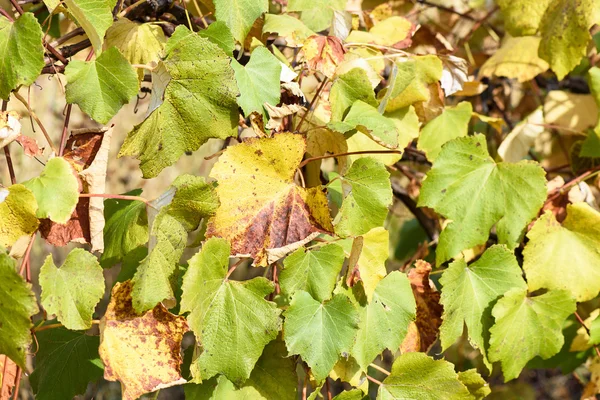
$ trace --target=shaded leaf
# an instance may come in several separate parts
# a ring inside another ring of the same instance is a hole
[[[475,400],[482,400],[491,393],[491,390],[488,383],[485,381],[477,371],[477,369],[468,369],[470,370],[462,371],[458,372],[458,378],[467,388]]]
[[[19,184],[15,184],[6,188],[0,188],[0,246],[11,246],[22,236],[30,235],[36,231],[40,222],[36,217],[38,205],[32,192],[24,186]]]
[[[226,23],[222,21],[216,21],[207,26],[209,27],[198,32],[198,36],[204,37],[208,39],[219,46],[225,53],[231,57],[233,56],[233,52],[235,49],[235,40],[231,32]]]
[[[385,263],[389,255],[389,233],[384,227],[378,227],[373,229],[361,236],[356,237],[353,242],[348,267],[351,270],[357,269],[360,275],[368,302],[372,301],[373,295],[379,283],[387,274]]]
[[[324,30],[330,27],[333,19],[334,10],[342,10],[346,7],[347,0],[289,0],[287,10],[301,12],[301,19],[306,25],[309,28],[316,32]]]
[[[517,162],[526,157],[531,148],[534,145],[536,138],[546,130],[542,125],[544,124],[544,116],[542,108],[538,107],[535,111],[528,115],[525,119],[515,126],[513,130],[507,135],[498,148],[498,153],[504,161],[511,162]]]

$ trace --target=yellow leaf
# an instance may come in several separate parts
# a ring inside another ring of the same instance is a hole
[[[324,36],[312,35],[304,42],[303,51],[306,62],[309,69],[319,71],[329,78],[333,77],[337,67],[344,59],[345,50],[341,41],[337,37],[329,36]]]
[[[326,196],[321,187],[303,188],[294,184],[294,176],[307,146],[302,136],[289,133],[280,133],[271,138],[251,138],[238,145],[230,147],[225,151],[213,168],[210,176],[218,180],[217,191],[221,204],[216,213],[208,222],[207,237],[215,236],[225,238],[230,242],[233,256],[253,256],[255,265],[263,266],[275,261],[287,253],[294,250],[320,233],[327,233],[333,230]]]
[[[598,120],[598,108],[592,95],[580,94],[576,94],[564,91],[559,91],[555,90],[548,93],[545,100],[544,107],[545,123],[560,126],[564,128],[584,134],[585,130],[594,126]],[[560,134],[565,134],[569,131],[562,130]]]
[[[376,24],[369,32],[354,31],[346,38],[346,42],[373,43],[384,46],[389,46],[400,49],[405,48],[410,46],[412,42],[412,37],[417,27],[409,20],[400,16],[392,16]]]
[[[498,153],[503,160],[509,162],[517,162],[524,158],[528,153],[530,149],[535,143],[536,138],[546,130],[542,125],[544,121],[543,111],[540,106],[524,120],[517,125],[502,142],[498,149]]]
[[[124,400],[135,400],[143,394],[165,388],[186,383],[186,380],[181,377],[180,365],[182,361],[180,354],[181,339],[188,328],[185,318],[173,315],[161,304],[142,314],[137,314],[132,307],[131,293],[132,287],[131,280],[114,285],[112,296],[104,317],[100,322],[100,341],[99,353],[105,366],[104,378],[110,381],[121,381]]]
[[[505,40],[499,50],[483,64],[478,75],[482,77],[503,76],[509,78],[516,78],[519,82],[523,82],[531,80],[537,75],[546,71],[549,67],[547,62],[538,57],[538,50],[541,38],[532,36],[525,36],[523,37],[510,37]]]

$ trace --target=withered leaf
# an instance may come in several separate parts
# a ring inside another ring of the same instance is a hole
[[[105,366],[104,378],[111,381],[120,381],[123,389],[123,400],[135,400],[143,394],[187,382],[181,375],[180,365],[182,362],[180,348],[183,334],[189,329],[185,318],[173,315],[161,304],[142,314],[137,314],[132,307],[131,293],[132,287],[131,281],[115,284],[112,293],[112,297],[104,317],[100,320],[100,342],[99,353]]]
[[[18,367],[12,360],[5,355],[0,355],[0,400],[6,400],[10,399],[16,384],[17,372]]]
[[[330,78],[333,76],[337,67],[344,59],[345,50],[342,43],[339,38],[331,36],[323,36],[313,35],[306,39],[303,47],[303,51],[306,62],[309,69],[318,71]]]

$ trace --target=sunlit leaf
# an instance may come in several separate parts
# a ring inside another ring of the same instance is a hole
[[[337,77],[334,82],[330,90],[329,100],[331,104],[331,122],[342,121],[348,111],[355,101],[359,100],[371,106],[376,107],[378,105],[370,82],[364,69],[358,68],[353,68],[348,72]]]
[[[341,10],[345,8],[347,0],[289,0],[287,10],[301,12],[301,20],[305,23],[307,27],[316,32],[318,32],[328,28],[331,24],[333,19],[334,10]]]
[[[38,208],[36,200],[32,192],[24,186],[19,184],[15,184],[6,188],[0,188],[0,246],[12,246],[21,236],[30,235],[38,229],[39,221],[36,217],[37,208]]]
[[[254,23],[262,14],[268,11],[268,0],[214,0],[215,10],[215,14],[217,21],[223,21],[227,25],[237,42],[243,44],[246,37]]]
[[[102,52],[102,46],[106,32],[113,22],[112,9],[115,3],[103,0],[64,0],[69,12],[83,29],[87,35],[97,56]]]
[[[455,138],[467,136],[468,132],[469,123],[472,113],[472,107],[470,102],[462,102],[453,107],[447,107],[441,115],[428,122],[422,129],[418,142],[418,149],[423,150],[430,161],[435,161],[445,143]]]
[[[534,36],[525,36],[523,37],[511,37],[504,40],[500,49],[491,56],[482,66],[479,72],[480,77],[504,76],[510,78],[515,78],[520,82],[525,82],[546,71],[549,67],[548,63],[539,57],[537,49],[539,49],[541,38]]]

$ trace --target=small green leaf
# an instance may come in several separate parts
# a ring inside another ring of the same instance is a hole
[[[48,218],[53,221],[64,225],[71,217],[71,215],[75,209],[79,199],[79,184],[74,171],[70,164],[64,159],[60,157],[55,157],[48,161],[40,176],[30,179],[22,184],[32,191],[38,204],[38,208],[36,214],[38,218]]]
[[[102,378],[104,370],[98,353],[99,341],[99,336],[89,336],[82,332],[75,332],[62,328],[44,330],[36,334],[39,349],[36,354],[36,367],[30,377],[30,382],[37,400],[56,400],[71,399],[77,395],[84,394],[89,383]]]
[[[149,238],[148,221],[146,211],[146,205],[140,201],[136,201],[116,199],[106,199],[104,203],[104,215],[106,223],[104,229],[104,252],[101,257],[100,262],[103,267],[107,268],[122,261],[131,252],[147,243]],[[125,194],[130,195],[139,196],[143,190],[138,189]]]
[[[111,47],[96,59],[91,61],[84,61],[74,60],[67,65],[65,72],[67,78],[66,95],[67,103],[76,104],[93,119],[101,123],[106,124],[120,110],[122,106],[130,101],[138,92],[138,81],[136,73],[125,57],[115,47]]]
[[[600,343],[600,316],[593,320],[590,326],[590,335],[589,343],[592,344],[596,344]]]
[[[254,111],[264,115],[263,104],[277,105],[280,100],[280,82],[281,64],[267,48],[261,46],[255,49],[252,53],[249,62],[244,67],[233,59],[232,63],[238,87],[241,93],[237,101],[247,117]]]
[[[298,290],[303,290],[307,292],[314,298],[321,302],[330,299],[338,277],[344,262],[345,256],[342,248],[335,244],[331,244],[312,250],[299,249],[287,257],[284,261],[284,268],[281,272],[279,278],[282,293],[290,297]]]
[[[191,32],[183,26],[179,26],[167,43],[164,65],[171,78],[164,93],[164,100],[160,106],[152,111],[148,118],[129,133],[120,151],[119,156],[134,156],[141,161],[140,167],[145,178],[155,177],[164,168],[173,164],[186,152],[196,150],[210,138],[224,139],[237,134],[238,116],[238,107],[236,102],[237,88],[229,57],[216,45],[209,40]]]
[[[229,243],[225,239],[212,238],[205,242],[202,248],[189,262],[189,266],[183,280],[183,290],[180,313],[190,312],[187,318],[190,326],[203,348],[203,352],[198,358],[192,368],[195,381],[208,379],[220,373],[238,385],[249,377],[266,344],[276,337],[281,327],[280,312],[273,303],[263,298],[274,290],[273,283],[262,277],[257,277],[245,282],[237,282],[226,279],[230,249]]]
[[[38,312],[38,308],[35,295],[31,289],[31,284],[26,282],[15,270],[16,267],[13,259],[2,251],[0,251],[0,294],[0,354],[5,354],[13,361],[22,368],[25,368],[25,363],[26,351],[32,340],[30,330],[32,326],[30,317]]]
[[[330,27],[332,23],[334,14],[334,10],[344,10],[348,0],[289,0],[288,3],[287,11],[292,12],[292,11],[301,12],[301,19],[306,25],[309,28],[316,32],[324,30]]]
[[[97,56],[101,55],[105,33],[113,23],[112,8],[110,2],[103,0],[64,0],[69,12],[83,29],[88,37]],[[114,1],[112,5],[114,6]]]
[[[443,145],[447,142],[455,138],[467,136],[469,123],[472,113],[472,108],[471,103],[464,101],[453,107],[446,107],[442,114],[427,123],[421,132],[418,142],[418,148],[426,153],[427,157],[430,161],[434,161],[439,154]]]
[[[39,222],[36,216],[36,212],[38,207],[36,200],[32,192],[24,186],[19,184],[15,184],[7,188],[0,188],[0,246],[12,246],[21,236],[30,235],[38,229]]]
[[[416,305],[410,283],[406,276],[398,271],[393,271],[379,282],[373,294],[372,301],[359,309],[360,321],[356,340],[351,354],[366,373],[369,364],[373,362],[377,355],[381,354],[386,348],[392,351],[396,351],[406,336],[409,324],[416,316]]]
[[[95,256],[82,249],[73,249],[66,258],[61,268],[57,268],[53,262],[52,255],[48,255],[40,270],[39,281],[42,288],[41,299],[42,305],[48,314],[56,314],[58,321],[71,330],[81,330],[90,329],[92,322],[92,316],[96,306],[104,294],[105,288],[105,283],[102,270]]]
[[[288,357],[287,350],[285,344],[282,340],[277,339],[269,343],[264,349],[263,353],[257,362],[248,380],[244,383],[244,387],[250,386],[260,393],[265,400],[275,399],[282,400],[293,400],[297,399],[297,386],[296,363],[293,359]]]
[[[337,294],[329,301],[322,303],[312,298],[308,292],[297,290],[289,307],[285,312],[284,337],[289,354],[299,354],[310,367],[314,377],[318,381],[325,379],[333,368],[342,353],[349,353],[358,327],[358,313],[351,301],[344,294]]]
[[[564,341],[562,327],[566,318],[576,310],[576,301],[564,290],[553,290],[536,297],[527,297],[527,291],[517,288],[509,291],[497,302],[492,311],[496,323],[490,330],[491,335],[488,355],[491,362],[501,362],[503,374],[506,381],[517,378],[527,362],[537,356],[547,359],[560,351]]]
[[[600,257],[598,250],[600,243],[600,214],[586,203],[567,204],[567,216],[561,225],[550,211],[546,212],[534,225],[527,235],[529,240],[523,252],[524,258],[523,268],[526,274],[529,290],[534,291],[541,288],[554,289],[563,289],[569,291],[574,298],[581,302],[593,299],[600,291],[600,272],[596,266],[600,263]]]
[[[310,36],[315,35],[315,33],[306,26],[303,22],[298,19],[286,14],[277,15],[275,14],[265,14],[265,22],[263,26],[263,33],[276,33],[285,38],[290,46],[297,44],[302,42]]]
[[[175,190],[175,194],[169,206],[168,213],[181,223],[188,232],[197,229],[202,219],[214,214],[219,206],[219,200],[214,188],[213,184],[206,183],[204,177],[198,177],[186,174],[178,177],[171,185]]]
[[[214,0],[215,10],[215,14],[217,21],[223,21],[229,28],[235,39],[243,46],[245,39],[257,18],[258,18],[264,13],[268,11],[268,0]]]
[[[496,163],[488,154],[485,135],[454,139],[445,145],[423,183],[418,203],[419,207],[427,206],[451,221],[442,231],[436,251],[436,263],[440,265],[447,260],[457,256],[461,251],[486,242],[491,228],[495,225],[500,244],[506,244],[509,249],[515,248],[523,235],[524,228],[537,214],[546,199],[546,183],[544,170],[536,163],[529,161],[522,161],[518,163]]]
[[[10,92],[22,85],[31,85],[40,74],[45,64],[44,59],[44,48],[42,42],[43,32],[34,14],[26,12],[14,22],[10,22],[4,15],[0,16],[0,58],[0,99],[8,100]]]
[[[369,137],[377,143],[385,147],[393,149],[398,148],[398,133],[395,122],[382,114],[373,106],[360,100],[356,100],[350,108],[343,121],[330,123],[327,125],[331,129],[343,133],[351,131],[355,129]]]
[[[477,369],[468,369],[470,370],[462,371],[458,372],[458,379],[466,386],[470,393],[474,398],[474,400],[482,400],[491,393],[491,390],[488,383],[485,381],[477,371]]]
[[[371,106],[376,107],[378,106],[370,80],[365,70],[361,68],[355,68],[336,78],[330,90],[330,95],[329,99],[331,104],[331,121],[334,122],[342,121],[350,107],[354,104],[355,101],[359,100]]]
[[[216,21],[207,26],[209,27],[198,32],[199,36],[206,38],[220,47],[228,56],[232,57],[235,49],[235,40],[231,32],[225,23],[221,21]]]
[[[384,165],[371,157],[364,157],[355,161],[345,175],[341,178],[344,191],[347,195],[344,199],[342,206],[334,222],[336,234],[344,237],[364,234],[373,228],[382,226],[388,214],[388,208],[392,202],[392,191],[388,173]]]
[[[473,398],[466,387],[461,382],[452,364],[444,360],[435,360],[423,353],[414,352],[401,355],[395,360],[389,375],[379,387],[377,398],[379,400],[411,399],[428,400],[472,400]]]
[[[522,277],[522,271],[512,251],[501,245],[494,245],[485,251],[477,261],[469,265],[462,259],[454,261],[444,272],[440,280],[443,287],[442,291],[441,302],[444,307],[443,321],[440,330],[440,337],[443,351],[449,348],[463,332],[464,324],[468,329],[469,339],[474,346],[480,349],[487,367],[491,372],[491,365],[486,357],[484,337],[493,323],[490,306],[498,298],[512,288],[526,289],[526,284]]]

